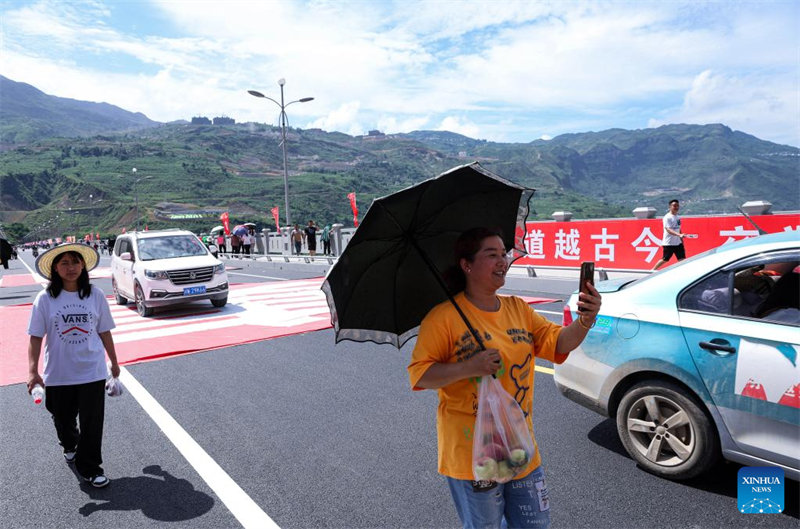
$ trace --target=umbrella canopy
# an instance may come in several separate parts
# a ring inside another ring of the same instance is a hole
[[[442,282],[441,273],[454,263],[454,245],[461,233],[474,227],[485,226],[502,228],[506,247],[515,250],[514,258],[525,254],[523,240],[529,200],[534,191],[517,185],[489,172],[477,163],[453,168],[435,178],[374,201],[357,230],[336,263],[330,270],[322,286],[327,297],[337,341],[350,340],[392,344],[399,348],[417,333],[419,324],[432,307],[447,299],[454,300]]]
[[[241,236],[247,234],[249,231],[248,227],[244,225],[237,225],[233,228],[232,232],[234,235]]]
[[[246,222],[248,223],[244,223],[243,226],[250,227],[256,228],[256,224],[251,222]]]
[[[210,233],[213,234],[223,231],[224,231],[224,227],[220,225],[215,227],[210,230]]]

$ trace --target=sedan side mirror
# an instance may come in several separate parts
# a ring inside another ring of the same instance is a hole
[[[134,261],[134,259],[131,253],[129,252],[124,252],[120,255],[120,259],[127,261]]]

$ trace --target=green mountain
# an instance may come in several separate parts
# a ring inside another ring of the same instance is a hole
[[[495,143],[440,131],[418,131],[407,134],[358,136],[312,129],[289,129],[287,139],[292,220],[303,224],[308,221],[353,223],[347,193],[355,190],[362,218],[372,199],[430,178],[454,166],[477,160],[490,171],[537,190],[530,219],[548,219],[554,210],[572,210],[574,218],[629,217],[636,206],[652,206],[662,211],[671,197],[681,198],[683,214],[735,212],[737,206],[748,200],[769,200],[776,210],[800,210],[800,149],[767,142],[721,125],[670,125],[653,129],[608,131],[563,135],[551,140],[519,144]],[[0,223],[15,226],[15,233],[32,238],[99,232],[104,235],[135,227],[137,217],[150,227],[183,227],[200,232],[218,224],[219,213],[228,211],[234,223],[253,221],[260,227],[275,228],[269,209],[278,206],[284,219],[283,159],[278,128],[260,124],[214,125],[158,124],[113,107],[124,131],[80,133],[92,125],[85,108],[103,109],[41,94],[20,104],[9,101],[4,87],[0,116],[4,137],[15,140],[0,153]],[[12,113],[25,123],[38,123],[38,116],[53,115],[51,136],[24,142],[24,126],[5,120]]]
[[[116,132],[158,126],[159,123],[148,119],[144,114],[128,112],[118,107],[105,103],[95,103],[51,96],[40,91],[31,85],[14,81],[0,75],[0,146],[4,147],[55,136],[73,137],[86,136],[108,132]]]

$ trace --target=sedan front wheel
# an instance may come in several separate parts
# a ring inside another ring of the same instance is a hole
[[[646,470],[662,477],[679,480],[692,478],[709,469],[719,458],[718,438],[714,424],[695,400],[685,389],[665,381],[648,381],[639,383],[630,388],[621,400],[616,417],[619,436],[628,453]]]

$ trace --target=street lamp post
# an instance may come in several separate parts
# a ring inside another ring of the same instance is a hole
[[[283,155],[283,163],[284,183],[285,201],[286,225],[291,227],[291,219],[289,205],[288,170],[287,157],[286,132],[287,125],[288,120],[285,108],[294,103],[300,102],[301,103],[312,101],[314,97],[306,97],[284,104],[284,91],[285,79],[281,78],[278,82],[281,90],[281,98],[280,103],[274,99],[254,90],[248,90],[248,93],[256,97],[267,99],[279,106],[281,110],[280,115],[280,120]]]
[[[136,231],[139,231],[139,222],[140,216],[139,218],[138,195],[138,189],[137,185],[139,181],[151,178],[153,177],[150,175],[136,178],[137,169],[133,167],[132,172],[134,179],[134,186],[133,184],[135,199],[136,225]]]
[[[136,175],[137,169],[132,167],[132,173],[134,181],[135,206],[136,218],[136,232],[139,228],[139,219],[138,198],[138,194],[136,184],[138,180],[136,180]]]

